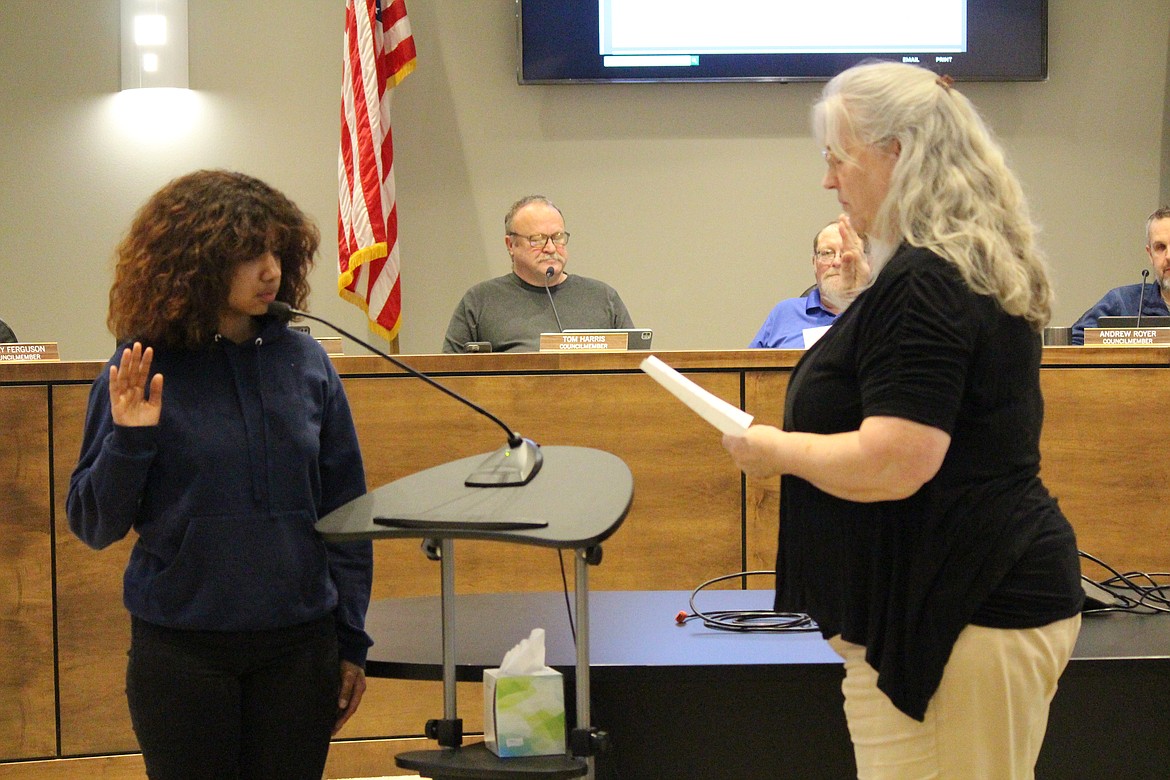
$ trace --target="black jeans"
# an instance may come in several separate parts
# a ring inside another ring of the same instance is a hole
[[[133,617],[127,676],[127,694],[131,718],[150,780],[321,780],[332,728],[338,715],[337,702],[340,685],[340,667],[334,621],[328,617],[305,624],[282,629],[242,632],[193,631],[164,628]]]

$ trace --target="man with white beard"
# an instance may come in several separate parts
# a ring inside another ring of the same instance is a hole
[[[805,349],[811,346],[869,282],[870,271],[862,240],[852,228],[847,217],[843,215],[819,231],[814,239],[812,259],[816,283],[804,296],[781,301],[772,309],[749,348],[772,348]]]

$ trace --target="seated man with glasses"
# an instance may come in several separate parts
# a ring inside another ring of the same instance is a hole
[[[513,203],[504,220],[504,244],[511,258],[511,273],[476,284],[467,291],[453,313],[442,347],[444,353],[467,353],[469,343],[489,342],[493,351],[538,351],[541,332],[555,333],[567,329],[609,329],[634,327],[629,312],[616,291],[605,283],[566,272],[569,236],[560,210],[544,196],[532,195]]]
[[[843,216],[819,230],[814,239],[812,259],[816,283],[804,296],[780,301],[769,314],[749,347],[766,348],[806,349],[811,346],[868,283],[870,273],[862,239],[852,230],[847,217]]]

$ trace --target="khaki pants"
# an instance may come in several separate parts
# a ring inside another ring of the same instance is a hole
[[[929,704],[923,723],[897,710],[877,686],[877,672],[864,660],[865,648],[833,637],[829,643],[845,660],[845,711],[857,762],[859,780],[1031,780],[1047,726],[1049,706],[1057,688],[1057,682],[1072,653],[1080,625],[1080,615],[1035,629],[995,629],[969,625],[961,632],[945,668],[941,684]]]

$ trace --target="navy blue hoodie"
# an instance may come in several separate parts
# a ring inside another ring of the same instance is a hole
[[[111,418],[107,366],[92,385],[79,463],[70,480],[67,508],[71,530],[89,546],[99,550],[123,538],[133,528],[138,535],[124,575],[124,604],[133,615],[156,625],[184,629],[243,631],[287,627],[334,614],[342,658],[363,666],[370,640],[363,627],[373,577],[371,543],[327,544],[313,528],[318,518],[365,492],[365,477],[353,421],[339,377],[323,349],[311,337],[265,317],[258,338],[238,345],[224,338],[198,350],[155,348],[152,371],[164,374],[162,413],[158,427],[117,427]],[[121,347],[110,362],[120,363]]]

